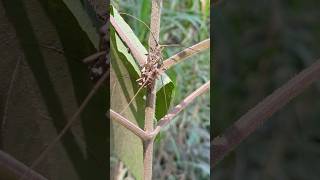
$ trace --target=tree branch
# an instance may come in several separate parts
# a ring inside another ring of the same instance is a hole
[[[129,130],[143,140],[148,140],[150,139],[150,135],[149,137],[146,132],[139,128],[138,126],[116,112],[111,109],[110,110],[110,116],[112,120],[114,120]]]
[[[160,131],[163,127],[170,123],[171,120],[187,106],[194,101],[195,98],[201,95],[206,92],[210,89],[210,81],[209,81],[203,85],[199,88],[193,92],[177,105],[166,115],[162,118],[160,120],[155,129],[152,133],[152,136],[156,136]]]
[[[145,64],[147,60],[147,56],[141,53],[134,45],[134,44],[126,34],[120,27],[117,23],[112,15],[110,15],[110,21],[112,25],[118,34],[120,38],[124,41],[130,50],[130,51],[133,56],[138,62],[140,66],[144,65]]]
[[[276,112],[280,110],[284,106],[292,99],[304,91],[308,87],[317,80],[320,76],[320,60],[317,60],[315,63],[301,72],[292,79],[275,91],[270,95],[245,114],[239,119],[220,136],[214,138],[211,144],[212,146],[213,154],[211,160],[211,167],[215,167],[220,160],[221,160],[231,151],[259,127],[269,118]]]
[[[98,52],[89,56],[82,60],[82,62],[86,64],[89,63],[93,62],[95,60],[101,56],[106,54],[108,52],[104,51],[100,51],[102,52]]]
[[[116,121],[123,126],[139,137],[143,140],[149,140],[153,138],[159,133],[162,128],[169,124],[172,119],[176,116],[190,104],[193,102],[196,97],[200,96],[206,92],[210,89],[210,81],[209,81],[203,85],[199,88],[193,92],[177,105],[166,115],[162,118],[159,121],[155,129],[151,132],[147,133],[144,131],[127,119],[111,109],[110,110],[110,115],[111,119]]]
[[[44,177],[38,173],[31,169],[21,162],[17,160],[8,154],[0,150],[0,166],[1,178],[6,178],[10,179],[14,177],[14,179],[18,178],[19,177],[24,173],[28,171],[29,171],[30,177],[30,179],[35,180],[46,180],[48,179]]]
[[[174,65],[191,56],[201,52],[209,48],[210,48],[210,38],[205,40],[204,40],[188,48],[174,55],[163,62],[163,66],[162,68],[166,70],[170,68]]]

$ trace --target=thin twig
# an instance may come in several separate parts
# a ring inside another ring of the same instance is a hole
[[[191,56],[201,52],[209,48],[210,48],[210,38],[205,40],[204,40],[188,48],[174,55],[163,62],[163,66],[162,68],[166,70],[170,68],[174,65]]]
[[[95,60],[101,56],[105,55],[106,53],[106,51],[100,51],[102,52],[98,52],[89,56],[84,59],[83,60],[82,62],[86,64],[89,63],[93,62]]]
[[[210,89],[210,81],[209,81],[203,85],[199,88],[193,92],[177,105],[166,115],[162,118],[160,120],[152,134],[152,136],[154,136],[158,134],[163,127],[170,123],[171,120],[187,106],[194,101],[195,98],[201,95],[206,92]]]
[[[7,177],[3,175],[6,174],[9,176],[7,178],[14,176],[16,178],[20,176],[27,171],[29,171],[30,177],[30,179],[35,180],[46,180],[48,179],[44,177],[21,162],[17,160],[8,154],[0,150],[0,168],[2,173],[1,174],[5,177],[1,177],[1,179]]]
[[[135,124],[130,121],[116,112],[111,109],[110,110],[110,115],[111,119],[117,122],[129,130],[143,140],[147,140],[151,138],[146,134],[146,132],[144,131]]]
[[[155,40],[156,39],[152,32],[150,28],[145,22],[134,16],[127,13],[125,13],[121,12],[120,14],[128,16],[138,21],[144,25],[150,32],[150,36],[151,34]]]
[[[7,116],[8,112],[10,99],[13,89],[14,84],[16,77],[16,76],[18,72],[19,66],[21,62],[21,59],[24,57],[19,57],[19,58],[16,63],[15,68],[12,74],[9,87],[7,92],[5,104],[3,116],[1,126],[0,132],[4,130],[5,129],[5,125],[7,120]]]
[[[211,160],[211,167],[215,167],[220,160],[221,160],[231,151],[239,144],[258,128],[262,126],[262,124],[276,112],[280,110],[284,106],[292,99],[304,91],[308,87],[317,80],[320,76],[320,60],[317,60],[315,63],[301,72],[262,101],[253,108],[239,119],[220,136],[216,137],[212,142],[212,146],[213,154]]]
[[[148,81],[147,81],[143,84],[142,84],[135,94],[131,99],[128,104],[124,107],[124,109],[120,111],[120,114],[122,114],[126,111],[124,110],[127,110],[127,107],[128,109],[131,104],[135,99],[140,92],[145,86]]]
[[[105,72],[105,73],[99,80],[92,89],[80,106],[68,122],[56,137],[40,154],[33,162],[30,167],[30,169],[32,169],[38,165],[41,161],[48,153],[59,141],[63,136],[69,129],[74,123],[78,118],[78,117],[82,112],[92,98],[99,88],[105,81],[109,75],[109,70]],[[30,172],[25,172],[25,174],[20,178],[21,180],[27,177],[29,173]]]
[[[147,56],[141,53],[134,45],[134,44],[126,34],[121,28],[115,20],[113,16],[111,14],[110,16],[110,21],[112,25],[118,34],[119,36],[126,44],[134,58],[136,59],[140,66],[142,66],[147,60]]]
[[[56,47],[55,46],[51,46],[46,44],[41,44],[40,42],[39,46],[45,48],[52,50],[60,54],[64,54],[64,50]]]

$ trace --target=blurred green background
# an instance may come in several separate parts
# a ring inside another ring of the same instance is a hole
[[[196,101],[183,111],[180,114],[161,134],[161,139],[155,143],[155,151],[153,173],[153,179],[209,179],[210,171],[209,159],[210,129],[210,105],[209,100],[210,96],[208,93],[196,99]],[[165,59],[184,49],[205,39],[209,38],[210,26],[209,16],[210,4],[209,0],[190,0],[182,1],[173,0],[171,1],[163,1],[163,6],[161,20],[160,45],[178,44],[181,46],[164,48],[163,53]],[[195,90],[210,79],[210,69],[209,64],[210,54],[208,50],[176,66],[169,72],[170,77],[176,82],[176,88],[174,100],[171,104],[176,105],[189,94]],[[150,8],[151,4],[149,0],[122,0],[111,2],[121,12],[125,12],[134,16],[142,20],[148,25],[150,24]],[[149,31],[142,23],[127,16],[123,16],[126,21],[131,27],[144,45],[147,46]]]
[[[225,0],[214,7],[211,28],[213,28],[214,50],[213,84],[214,88],[212,109],[213,113],[213,134],[217,136],[230,126],[241,116],[265,97],[287,81],[293,76],[317,60],[320,56],[320,10],[320,1],[314,0],[301,1],[297,0],[266,0],[256,1],[252,0],[230,1]],[[269,120],[231,153],[218,165],[212,174],[213,179],[220,180],[265,180],[306,180],[317,180],[320,176],[320,104],[319,82],[307,90]]]

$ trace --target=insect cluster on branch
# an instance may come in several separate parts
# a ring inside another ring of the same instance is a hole
[[[159,47],[158,45],[154,48],[150,48],[150,51],[148,55],[147,61],[143,66],[141,70],[141,76],[137,81],[140,86],[149,87],[153,84],[154,81],[158,78],[160,74],[160,70],[162,65],[162,58],[160,45]]]

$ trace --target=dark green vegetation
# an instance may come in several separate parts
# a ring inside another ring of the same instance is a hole
[[[84,7],[82,0],[74,1],[70,4],[66,4],[63,0],[54,1],[38,0],[33,1],[17,0],[1,0],[0,5],[0,35],[1,39],[0,52],[0,83],[0,122],[1,142],[0,149],[10,154],[18,160],[29,166],[52,141],[65,125],[90,91],[94,83],[89,79],[88,66],[82,63],[82,59],[96,52],[98,45],[98,34],[93,24],[100,24],[90,20],[85,8],[79,8],[76,12],[69,7]],[[68,131],[58,144],[50,152],[46,157],[35,169],[45,177],[52,180],[75,179],[87,180],[92,179],[106,179],[108,166],[108,150],[106,142],[107,136],[107,125],[105,115],[107,104],[107,88],[105,87],[99,90],[82,113],[78,121],[73,128],[73,132]],[[82,26],[87,22],[91,22],[91,26]],[[0,174],[1,179],[7,178]]]
[[[320,28],[319,23],[320,13],[318,9],[320,5],[319,1],[310,0],[306,1],[257,1],[247,0],[245,1],[224,1],[214,9],[214,15],[212,20],[214,29],[214,60],[215,64],[214,70],[214,89],[212,110],[214,115],[213,129],[215,137],[221,133],[243,114],[278,87],[283,84],[293,76],[320,57]],[[320,116],[319,85],[317,84],[307,90],[274,116],[262,127],[253,134],[219,164],[212,174],[214,179],[225,180],[234,179],[238,180],[265,179],[293,179],[297,180],[308,179],[316,180],[320,176],[319,155],[320,146],[319,141]]]
[[[209,135],[210,121],[209,112],[210,108],[209,103],[210,94],[207,94],[200,97],[179,115],[165,131],[161,135],[160,141],[155,146],[155,152],[153,174],[153,179],[178,179],[182,178],[201,179],[209,179]],[[166,47],[164,50],[164,58],[171,56],[181,50],[209,37],[209,3],[204,6],[198,1],[186,1],[182,3],[178,1],[164,1],[161,20],[160,44],[166,45],[171,44],[179,44],[183,46],[179,47]],[[169,74],[176,84],[175,96],[172,105],[179,103],[182,99],[209,80],[209,51],[200,55],[196,55],[192,58],[176,66]],[[128,13],[142,20],[149,25],[150,9],[150,2],[146,1],[122,0],[113,2],[119,11]],[[129,17],[123,16],[139,38],[142,43],[146,46],[148,37],[149,31],[143,24]]]

